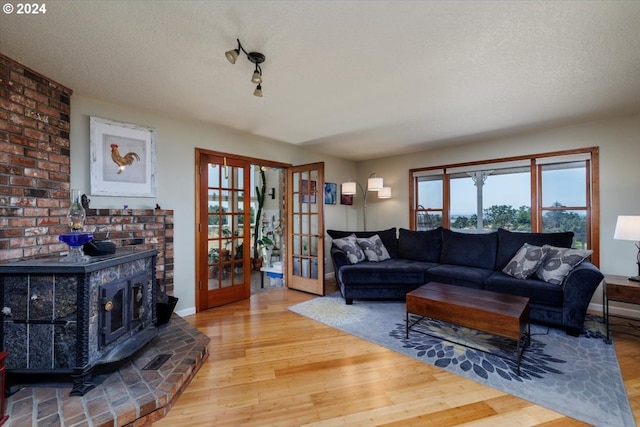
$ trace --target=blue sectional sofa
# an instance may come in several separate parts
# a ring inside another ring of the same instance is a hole
[[[390,258],[382,261],[364,261],[352,263],[347,254],[334,243],[330,249],[338,286],[347,304],[352,304],[354,299],[404,299],[407,292],[432,281],[528,297],[530,301],[530,317],[532,321],[557,326],[565,329],[567,334],[576,336],[582,331],[585,314],[593,294],[603,279],[603,274],[587,259],[579,261],[559,283],[552,283],[542,280],[535,274],[527,278],[517,278],[502,271],[525,244],[541,247],[545,245],[562,248],[571,248],[574,233],[534,233],[512,232],[503,229],[493,232],[478,234],[463,233],[441,228],[428,231],[418,231],[392,228],[387,230],[362,232],[331,230],[327,232],[332,239],[343,239],[354,234],[358,239],[378,235]]]

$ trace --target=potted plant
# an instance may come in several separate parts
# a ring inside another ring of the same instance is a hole
[[[258,204],[258,206],[255,218],[254,233],[254,238],[253,253],[252,264],[254,270],[259,270],[262,266],[263,259],[260,255],[260,221],[264,204],[266,191],[266,178],[264,169],[262,167],[259,169],[260,173],[261,183],[260,187],[256,185],[256,197]]]
[[[214,278],[217,274],[218,271],[219,253],[218,249],[214,248],[210,248],[208,254],[208,264],[211,264],[210,268],[208,265],[208,278],[210,279]]]

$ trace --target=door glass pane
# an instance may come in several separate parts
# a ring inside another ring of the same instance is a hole
[[[208,187],[219,187],[220,182],[220,178],[219,176],[220,172],[220,168],[217,165],[213,164],[208,164]]]

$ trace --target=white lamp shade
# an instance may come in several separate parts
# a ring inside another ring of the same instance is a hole
[[[391,198],[391,188],[389,187],[383,187],[382,189],[378,191],[378,198],[381,199],[386,199]]]
[[[341,184],[341,193],[345,195],[355,195],[356,193],[356,183],[354,182],[345,182]]]
[[[252,76],[251,81],[254,83],[258,84],[262,82],[261,74],[257,71],[255,71]]]
[[[383,186],[383,178],[376,177],[372,177],[368,179],[368,183],[367,188],[370,191],[377,191],[382,190]]]
[[[640,216],[618,216],[617,222],[614,235],[614,239],[625,240],[640,241]]]

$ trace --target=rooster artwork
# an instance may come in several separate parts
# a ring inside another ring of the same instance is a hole
[[[111,157],[114,162],[118,166],[118,170],[117,174],[120,174],[125,168],[125,166],[131,165],[135,161],[140,161],[140,157],[137,153],[133,152],[129,152],[122,156],[119,151],[117,144],[111,144]]]

